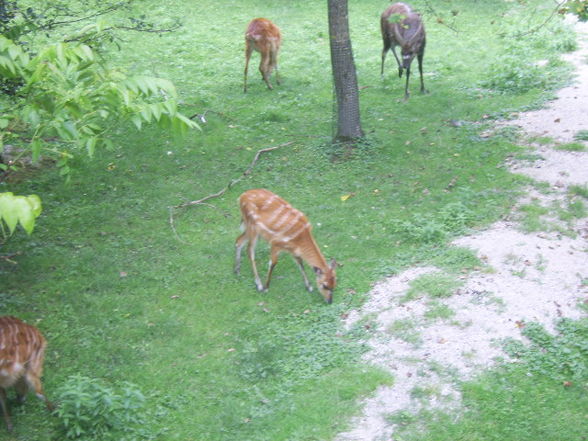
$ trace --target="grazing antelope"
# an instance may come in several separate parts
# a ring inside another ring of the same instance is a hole
[[[399,74],[400,78],[406,68],[405,100],[409,98],[409,93],[408,88],[410,73],[410,66],[415,56],[417,57],[421,84],[421,93],[427,93],[424,87],[422,65],[426,41],[426,35],[423,22],[420,15],[412,10],[411,7],[404,3],[395,3],[386,9],[381,16],[381,31],[383,39],[383,45],[381,69],[381,76],[384,72],[384,65],[386,54],[390,48],[398,64]],[[398,44],[401,48],[402,64],[396,53],[395,48]]]
[[[30,388],[34,389],[38,397],[43,400],[49,410],[53,410],[53,406],[44,395],[40,378],[42,374],[44,355],[46,340],[36,327],[27,324],[14,317],[3,315],[0,319],[0,405],[8,430],[11,431],[13,427],[7,406],[6,397],[6,389],[14,385],[19,402],[23,403]]]
[[[245,45],[246,43],[245,56],[246,60],[244,74],[244,92],[247,92],[247,77],[249,61],[253,50],[261,53],[261,59],[259,67],[262,77],[270,90],[273,89],[270,81],[270,77],[272,70],[276,69],[276,83],[280,84],[277,65],[278,59],[278,54],[281,43],[281,36],[279,28],[269,20],[264,18],[256,18],[251,21],[248,26],[245,35]]]
[[[336,263],[333,259],[328,265],[311,233],[312,228],[306,216],[277,195],[265,189],[256,189],[247,191],[240,196],[239,201],[242,217],[242,225],[244,232],[236,239],[236,254],[235,273],[240,274],[241,250],[248,239],[248,252],[254,274],[256,286],[259,291],[268,291],[272,272],[277,263],[279,253],[285,251],[292,254],[302,274],[306,288],[311,293],[313,289],[304,270],[303,259],[314,269],[318,288],[327,303],[332,303],[332,293],[336,284],[336,278],[335,271]],[[258,274],[255,261],[255,248],[259,235],[271,245],[271,256],[270,265],[265,286],[261,281]]]

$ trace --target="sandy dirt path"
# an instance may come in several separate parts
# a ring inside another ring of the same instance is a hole
[[[433,267],[411,268],[399,275],[381,281],[374,286],[361,310],[353,311],[346,320],[347,328],[365,317],[373,317],[373,334],[368,342],[371,349],[365,356],[366,361],[390,371],[395,379],[393,386],[381,386],[373,396],[365,401],[362,415],[352,421],[350,430],[337,436],[337,441],[380,441],[392,439],[396,427],[390,416],[398,412],[416,412],[424,408],[445,408],[458,407],[460,402],[459,382],[471,378],[494,364],[505,355],[498,341],[508,337],[521,339],[521,328],[525,322],[536,321],[551,329],[559,317],[579,318],[584,314],[577,304],[588,300],[588,218],[560,226],[569,234],[555,232],[527,233],[521,232],[516,207],[511,216],[490,226],[487,230],[455,240],[453,246],[471,248],[491,270],[476,271],[464,277],[462,286],[448,299],[441,302],[456,313],[450,320],[430,320],[425,317],[428,299],[401,302],[411,281],[424,274],[441,271]],[[560,143],[571,142],[578,130],[588,130],[588,24],[576,24],[580,49],[565,58],[576,66],[577,75],[573,84],[559,91],[556,98],[545,109],[520,114],[505,124],[518,126],[530,136],[549,137]],[[531,146],[540,159],[530,162],[514,162],[509,165],[513,172],[524,174],[540,182],[548,182],[550,190],[539,192],[530,187],[528,195],[518,205],[531,202],[547,207],[569,202],[569,186],[588,184],[588,152],[573,152],[557,150],[548,146]],[[419,340],[417,344],[393,337],[390,327],[399,320],[411,322]],[[549,222],[555,226],[560,222],[555,215]]]

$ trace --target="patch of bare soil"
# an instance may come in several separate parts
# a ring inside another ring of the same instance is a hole
[[[371,319],[374,332],[368,343],[371,349],[365,356],[365,360],[392,372],[395,379],[393,386],[381,386],[373,396],[365,401],[362,415],[351,422],[351,430],[338,436],[337,441],[370,441],[391,440],[396,428],[394,414],[434,408],[458,408],[460,401],[459,382],[473,377],[506,357],[499,342],[506,337],[521,339],[521,328],[529,321],[539,322],[550,329],[559,317],[580,318],[584,313],[577,306],[588,299],[588,218],[562,221],[555,211],[570,202],[569,186],[588,184],[588,152],[572,152],[556,150],[551,146],[531,146],[540,159],[530,162],[514,162],[509,165],[513,172],[524,174],[548,185],[541,192],[529,187],[529,194],[518,203],[544,207],[553,214],[545,221],[545,232],[525,233],[520,226],[521,214],[515,209],[509,218],[496,223],[487,230],[456,240],[453,246],[472,248],[487,267],[463,277],[462,284],[450,298],[440,299],[437,304],[444,305],[455,314],[444,320],[431,318],[425,314],[430,307],[430,299],[402,301],[408,290],[410,282],[425,274],[441,271],[435,267],[412,268],[399,275],[379,282],[369,294],[369,300],[360,310],[352,312],[346,320],[347,328],[365,318]],[[562,143],[570,142],[578,130],[588,130],[588,26],[577,24],[581,49],[567,58],[578,68],[574,84],[559,91],[557,98],[544,109],[521,114],[506,124],[519,126],[531,136],[546,136]],[[392,331],[399,322],[413,335],[409,338]]]

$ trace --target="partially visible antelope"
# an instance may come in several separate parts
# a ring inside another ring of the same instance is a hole
[[[235,273],[240,274],[241,252],[246,241],[248,241],[248,252],[254,274],[256,286],[259,291],[268,291],[272,272],[277,263],[279,253],[285,251],[292,254],[302,274],[306,288],[311,293],[313,289],[304,270],[303,260],[307,262],[315,271],[317,287],[327,303],[332,303],[333,291],[336,285],[336,276],[335,271],[336,263],[333,259],[328,265],[311,233],[312,227],[305,215],[275,194],[265,189],[255,189],[244,192],[240,197],[239,201],[242,217],[242,225],[244,232],[236,239],[236,254]],[[265,285],[261,281],[258,274],[255,261],[255,248],[259,235],[271,245],[271,256],[269,269]]]
[[[244,74],[244,92],[247,92],[247,77],[249,61],[253,50],[261,53],[261,59],[259,69],[263,79],[270,90],[274,89],[270,82],[270,76],[273,70],[276,69],[276,81],[278,85],[280,84],[278,72],[278,55],[281,43],[281,36],[279,28],[269,20],[264,18],[256,18],[251,21],[248,26],[245,35],[245,45],[246,43],[245,56],[246,60]]]
[[[422,66],[423,59],[426,42],[426,35],[424,25],[420,14],[413,11],[409,5],[399,2],[388,7],[381,15],[381,30],[383,41],[383,45],[381,69],[381,76],[384,72],[384,65],[386,54],[390,48],[397,62],[399,71],[399,77],[402,77],[404,68],[406,71],[405,100],[409,98],[409,93],[408,88],[410,73],[410,66],[415,56],[417,57],[421,84],[421,93],[427,92],[424,86]],[[402,64],[395,51],[396,45],[401,47]]]
[[[45,402],[47,408],[53,411],[53,406],[44,395],[41,380],[46,340],[37,328],[11,316],[1,316],[0,321],[0,405],[9,432],[14,428],[8,411],[6,389],[14,386],[16,390],[18,401],[22,403],[26,399],[26,395],[29,389],[33,389],[38,397]]]

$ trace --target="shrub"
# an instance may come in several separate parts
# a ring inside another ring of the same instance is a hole
[[[120,393],[104,385],[97,380],[78,375],[69,378],[57,393],[59,404],[56,413],[60,421],[62,431],[66,439],[83,440],[114,440],[137,439],[144,438],[138,426],[144,422],[143,409],[145,399],[143,395],[135,385],[128,383],[123,383],[120,387]]]
[[[527,364],[530,371],[547,376],[557,381],[585,381],[588,377],[588,318],[579,320],[562,319],[558,322],[555,335],[548,333],[542,325],[534,322],[528,323],[523,329],[523,334],[530,340],[530,344],[526,345],[519,341],[507,340],[505,347],[506,352],[513,357],[524,360]]]

